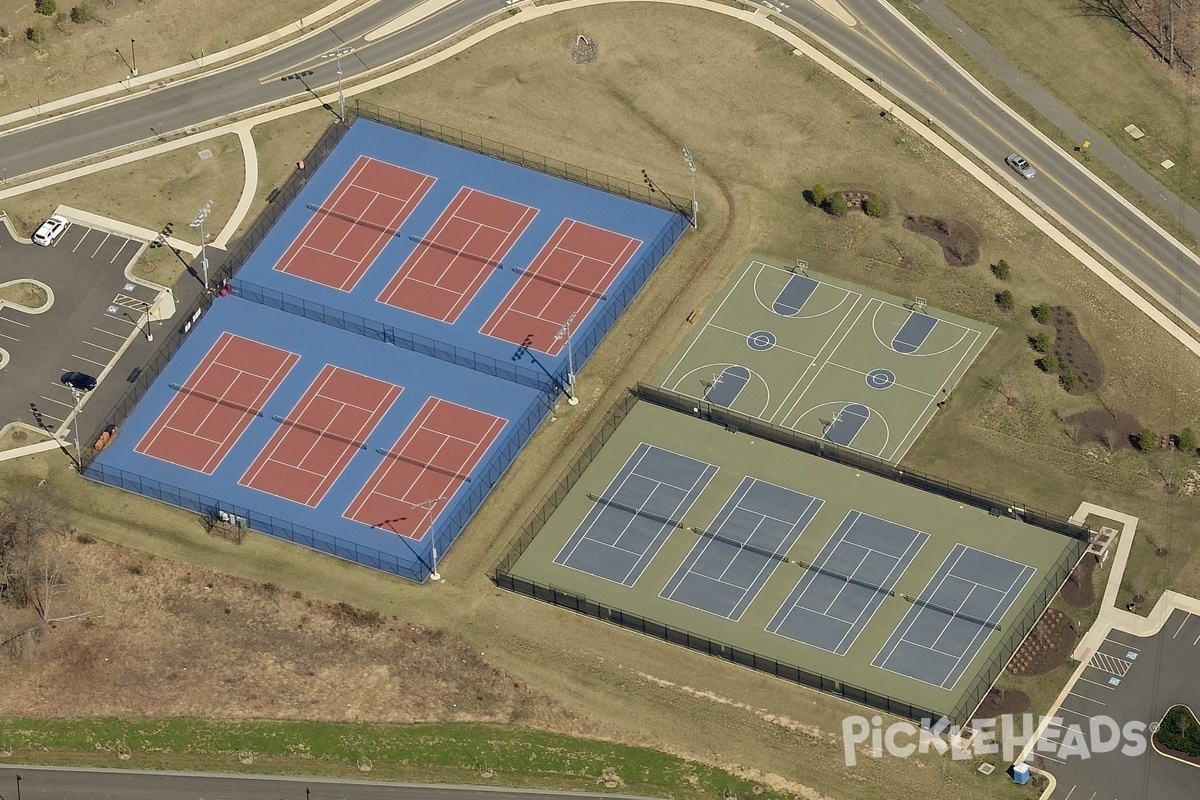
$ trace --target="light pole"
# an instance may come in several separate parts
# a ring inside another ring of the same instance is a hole
[[[682,150],[685,162],[691,174],[691,185],[692,199],[691,203],[692,217],[692,226],[694,229],[698,228],[698,203],[696,195],[696,173],[697,169],[692,156],[687,147],[683,147]]]
[[[430,578],[434,581],[440,581],[441,577],[438,571],[437,564],[437,555],[436,542],[432,542],[431,547],[431,571]],[[438,503],[448,498],[445,496],[436,497],[412,505],[414,509],[422,509],[431,512],[433,507]]]
[[[206,235],[204,229],[204,222],[208,217],[211,212],[213,201],[208,200],[198,211],[193,221],[190,223],[190,227],[199,228],[201,249],[203,276],[203,282],[205,294],[209,292],[208,270],[208,262],[206,252]]]
[[[131,47],[132,65],[131,69],[133,77],[138,75],[138,71],[136,63],[136,59],[135,40],[131,37]]]
[[[565,337],[568,359],[568,372],[567,377],[568,381],[567,392],[569,405],[577,405],[579,401],[574,390],[575,375],[573,361],[573,355],[571,341],[571,329],[570,327],[576,316],[577,312],[572,312],[571,314],[555,334],[554,339],[557,341]]]
[[[355,48],[348,46],[343,46],[327,52],[322,55],[322,59],[335,58],[337,66],[338,88],[339,114],[339,118],[343,123],[345,120],[345,99],[342,84],[342,79],[343,71],[340,64],[341,57],[349,54],[353,52]]]
[[[20,787],[21,781],[21,777],[18,773],[16,776],[17,800],[20,800],[21,794]]]

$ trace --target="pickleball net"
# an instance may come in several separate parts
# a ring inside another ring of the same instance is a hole
[[[951,617],[958,618],[989,629],[1000,631],[1001,627],[999,623],[968,614],[910,595],[904,594],[902,598],[915,605],[933,610]]]
[[[376,448],[376,452],[386,457],[422,468],[428,470],[439,473],[463,482],[470,482],[471,478],[465,474],[409,456],[382,448]]]
[[[305,206],[315,213],[331,217],[356,225],[365,227],[393,236],[398,236],[399,228],[373,222],[369,220],[312,203]]]
[[[323,429],[277,415],[272,415],[272,420],[282,425],[335,441],[357,449],[366,449],[366,443],[334,433],[326,429]]]
[[[541,273],[528,269],[512,267],[510,268],[519,275],[543,282],[589,296],[596,299],[603,300],[608,300],[606,295],[592,288],[588,288],[550,277]]]
[[[415,243],[425,247],[438,250],[455,256],[477,261],[486,265],[498,268],[502,267],[501,262],[492,258],[458,249],[446,244],[414,235],[410,235],[409,239]]]
[[[259,409],[246,405],[235,403],[225,398],[205,393],[194,388],[172,383],[168,383],[171,389],[181,394],[204,400],[208,402],[262,418],[263,412]]]

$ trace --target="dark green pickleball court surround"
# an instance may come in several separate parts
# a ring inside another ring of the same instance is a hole
[[[867,288],[751,254],[735,273],[728,285],[654,382],[661,386],[691,396],[699,402],[722,406],[896,463],[900,461],[993,335],[991,326]]]

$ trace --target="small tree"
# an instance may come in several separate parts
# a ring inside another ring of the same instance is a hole
[[[1006,260],[1001,259],[992,265],[992,272],[999,280],[1008,280],[1010,276],[1010,267]]]
[[[844,193],[840,191],[834,191],[828,198],[826,206],[827,211],[832,215],[840,217],[846,213],[847,209],[847,202]]]
[[[1012,310],[1015,305],[1015,299],[1013,293],[1009,290],[1005,290],[995,295],[995,302],[1000,309],[1007,312]]]
[[[1064,389],[1069,392],[1075,389],[1079,383],[1079,378],[1073,371],[1069,371],[1060,376],[1060,383]]]
[[[1137,446],[1140,451],[1145,452],[1151,452],[1157,449],[1158,440],[1157,436],[1153,430],[1148,428],[1143,428],[1139,433],[1137,437]]]
[[[72,8],[70,14],[71,21],[77,24],[84,24],[90,21],[92,17],[88,2],[83,2]]]
[[[884,208],[882,200],[873,194],[867,197],[863,205],[863,210],[868,216],[877,218],[882,216]]]
[[[1193,455],[1200,445],[1196,434],[1191,427],[1184,427],[1181,431],[1178,437],[1178,445],[1180,450]]]
[[[37,12],[46,16],[54,16],[57,10],[56,0],[35,0],[34,5],[35,9]]]
[[[823,206],[826,202],[828,198],[828,191],[826,186],[822,183],[817,183],[811,190],[811,195],[813,204],[819,207]]]
[[[44,42],[46,34],[44,26],[40,22],[27,28],[25,32],[26,39],[33,44],[39,44]]]
[[[1052,353],[1048,353],[1038,360],[1037,364],[1040,369],[1047,373],[1053,373],[1057,371],[1059,366],[1058,358]]]
[[[1035,307],[1032,311],[1034,318],[1042,325],[1048,324],[1053,314],[1053,307],[1046,302],[1042,302]]]
[[[1053,343],[1053,339],[1048,332],[1043,331],[1030,338],[1030,343],[1033,349],[1040,353],[1044,353],[1048,352]]]

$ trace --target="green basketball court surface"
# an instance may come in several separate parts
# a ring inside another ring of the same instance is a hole
[[[993,327],[853,284],[751,255],[656,380],[660,386],[694,397],[698,403],[713,403],[896,463],[900,461],[995,332]]]

